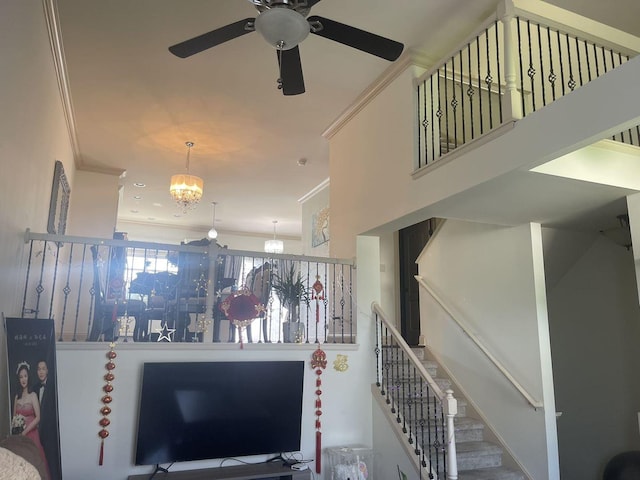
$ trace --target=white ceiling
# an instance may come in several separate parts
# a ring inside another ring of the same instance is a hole
[[[299,46],[307,93],[286,97],[275,87],[278,74],[276,52],[256,33],[248,34],[183,60],[167,52],[169,46],[258,13],[248,0],[57,0],[82,168],[103,171],[125,170],[118,220],[146,222],[208,230],[212,219],[211,201],[216,201],[216,228],[220,231],[271,234],[274,220],[278,220],[278,234],[296,236],[301,234],[300,198],[328,178],[328,143],[321,134],[366,87],[391,65],[386,61],[312,34]],[[313,7],[311,14],[319,15],[391,38],[436,59],[449,51],[495,8],[496,0],[323,0]],[[640,36],[640,1],[620,0],[613,10],[608,3],[583,0],[555,0],[550,3],[581,13]],[[205,179],[204,199],[197,209],[181,216],[167,194],[171,174],[184,172],[188,140],[195,143],[191,153],[191,172]],[[146,188],[134,188],[136,181],[146,184]],[[300,159],[306,160],[306,166],[297,166]]]

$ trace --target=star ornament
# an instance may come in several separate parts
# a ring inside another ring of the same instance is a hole
[[[156,329],[156,332],[160,334],[157,340],[159,342],[165,340],[169,342],[172,342],[172,337],[171,337],[174,333],[176,329],[172,329],[170,328],[165,324],[162,328],[158,329]]]

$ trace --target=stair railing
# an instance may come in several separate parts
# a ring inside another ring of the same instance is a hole
[[[427,473],[429,479],[438,478],[452,480],[458,479],[454,423],[454,418],[457,414],[457,401],[454,397],[452,390],[443,391],[388,318],[380,306],[375,301],[372,305],[372,312],[375,323],[376,384],[395,418],[401,428],[419,461],[421,477],[423,473]]]
[[[449,316],[462,330],[464,334],[468,336],[479,349],[496,367],[502,374],[518,391],[534,409],[543,408],[543,403],[532,396],[515,378],[508,370],[487,348],[474,333],[470,331],[468,327],[459,319],[434,290],[421,276],[416,275],[415,278],[423,289],[428,292],[431,296]]]

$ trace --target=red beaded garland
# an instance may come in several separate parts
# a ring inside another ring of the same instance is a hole
[[[315,422],[316,436],[316,458],[315,463],[316,469],[316,473],[321,474],[321,457],[322,453],[321,446],[321,425],[320,418],[322,414],[321,405],[322,407],[321,398],[322,390],[318,387],[322,386],[321,375],[327,364],[326,353],[319,347],[313,352],[312,356],[311,367],[314,369],[317,376],[316,381],[316,388],[315,412],[316,418]]]
[[[105,365],[107,372],[104,376],[104,380],[107,382],[101,389],[107,394],[102,396],[101,401],[104,404],[100,411],[103,416],[99,421],[99,425],[103,428],[98,433],[101,440],[99,458],[99,465],[103,465],[104,449],[104,439],[109,436],[109,432],[106,428],[111,422],[107,417],[112,411],[108,404],[110,404],[113,400],[110,394],[114,388],[110,382],[114,380],[115,376],[112,371],[116,366],[113,360],[118,356],[114,350],[115,344],[111,342],[110,349],[106,355],[109,360]]]

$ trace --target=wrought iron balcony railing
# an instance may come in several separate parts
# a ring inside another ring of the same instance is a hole
[[[99,341],[119,338],[123,341],[151,341],[273,343],[352,343],[356,341],[355,315],[353,298],[354,268],[352,262],[335,259],[228,250],[206,240],[175,245],[40,234],[26,231],[27,261],[22,300],[22,317],[54,318],[57,341]],[[300,306],[292,305],[278,295],[278,281],[291,271],[302,287]],[[288,320],[299,320],[294,326]]]
[[[515,1],[515,6],[508,7],[507,1],[464,42],[442,61],[416,80],[417,128],[418,155],[416,170],[431,164],[457,148],[494,130],[505,123],[523,118],[626,62],[637,54],[640,47],[637,38],[625,45],[604,37],[611,29],[601,36],[584,26],[584,20],[568,13],[561,19],[545,18],[544,11],[531,12],[517,6],[521,2]],[[640,125],[612,136],[614,140],[640,147]],[[528,8],[536,6],[525,2]]]

